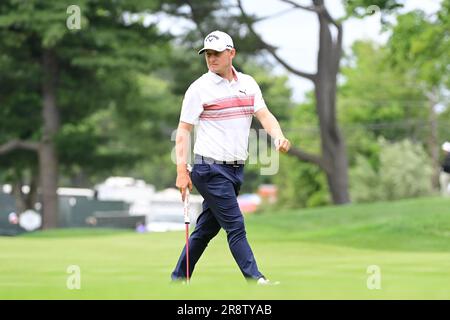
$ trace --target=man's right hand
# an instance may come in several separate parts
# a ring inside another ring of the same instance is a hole
[[[186,196],[186,188],[189,188],[189,191],[192,191],[192,182],[189,175],[189,171],[187,170],[185,171],[178,171],[177,174],[176,183],[176,187],[180,190],[182,198],[182,201],[184,201]]]

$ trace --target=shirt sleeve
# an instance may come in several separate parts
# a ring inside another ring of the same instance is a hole
[[[191,85],[186,92],[183,101],[181,110],[180,121],[195,125],[197,124],[200,116],[203,111],[203,106],[200,97],[199,92]]]
[[[263,108],[267,108],[267,106],[263,98],[262,93],[259,86],[256,81],[252,78],[255,88],[254,93],[255,91],[254,104],[254,113],[255,113],[261,109]]]

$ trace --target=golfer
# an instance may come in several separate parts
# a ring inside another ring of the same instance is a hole
[[[238,205],[237,196],[243,181],[244,163],[248,156],[248,142],[250,127],[253,114],[260,121],[263,127],[275,141],[276,149],[281,152],[288,152],[291,143],[284,136],[278,122],[268,109],[263,99],[259,86],[251,76],[236,71],[232,64],[236,51],[231,37],[222,31],[213,31],[204,38],[204,46],[198,53],[204,53],[208,71],[190,85],[184,96],[176,139],[177,176],[175,185],[180,189],[183,202],[186,195],[186,189],[192,190],[192,182],[204,199],[202,212],[198,218],[195,229],[189,237],[189,274],[192,275],[195,266],[211,239],[223,228],[226,232],[230,250],[244,277],[248,280],[253,280],[260,284],[272,284],[259,270],[254,256],[247,239],[243,216]],[[186,251],[185,247],[171,276],[173,280],[184,280],[186,276]],[[196,138],[194,148],[195,159],[191,174],[187,168],[190,131],[196,126]]]

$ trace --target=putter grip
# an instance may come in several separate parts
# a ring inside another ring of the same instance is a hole
[[[187,187],[186,192],[186,193],[184,201],[184,220],[185,224],[189,224],[190,223],[189,210],[189,190]]]

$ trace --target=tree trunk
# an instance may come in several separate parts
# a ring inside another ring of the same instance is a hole
[[[58,158],[54,138],[60,127],[59,112],[56,105],[56,94],[57,64],[56,58],[53,52],[48,49],[44,49],[43,53],[42,62],[44,72],[44,76],[42,85],[43,105],[43,109],[42,113],[43,119],[43,135],[39,150],[39,162],[41,185],[42,204],[43,216],[43,229],[57,228],[58,222],[58,200],[57,196],[58,176]]]
[[[341,134],[337,124],[336,109],[336,99],[337,77],[342,47],[341,49],[342,29],[339,29],[337,40],[333,41],[329,26],[329,21],[323,13],[319,14],[320,32],[319,48],[317,68],[317,77],[315,83],[316,111],[319,119],[321,138],[322,156],[325,163],[327,180],[332,199],[334,204],[344,204],[350,202],[348,190],[348,165],[345,142]],[[316,1],[315,5],[323,5],[323,1]]]

